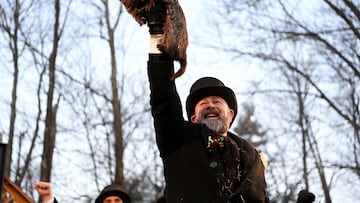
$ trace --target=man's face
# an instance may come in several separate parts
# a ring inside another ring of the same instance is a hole
[[[123,203],[122,199],[120,197],[116,196],[110,196],[106,198],[103,202],[104,203]]]
[[[207,125],[211,129],[220,134],[226,134],[229,128],[234,115],[234,110],[230,109],[228,105],[225,100],[220,97],[216,96],[210,96],[202,99],[196,104],[194,114],[191,118],[192,123],[203,123]]]

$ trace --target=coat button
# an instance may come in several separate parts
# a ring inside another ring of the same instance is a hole
[[[218,165],[219,164],[215,161],[211,161],[210,163],[210,167],[213,168],[217,167]]]

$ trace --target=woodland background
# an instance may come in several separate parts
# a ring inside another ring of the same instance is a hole
[[[125,10],[118,0],[1,0],[0,7],[0,130],[3,134],[2,142],[8,143],[8,154],[5,173],[31,196],[38,199],[33,186],[36,180],[45,180],[53,183],[56,196],[62,202],[93,202],[100,190],[111,182],[124,183],[136,202],[152,202],[162,194],[164,186],[161,161],[155,143],[149,104],[149,91],[146,72],[149,37],[146,26],[140,27]],[[345,0],[224,0],[204,1],[180,0],[187,20],[190,44],[188,50],[188,68],[184,75],[176,81],[180,95],[184,102],[191,84],[201,76],[216,76],[236,92],[240,108],[232,130],[250,141],[267,155],[269,163],[266,173],[269,192],[272,202],[294,202],[298,192],[305,188],[315,193],[318,202],[356,202],[360,197],[360,39],[360,2]]]

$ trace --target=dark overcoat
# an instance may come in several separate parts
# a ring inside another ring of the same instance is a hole
[[[181,101],[177,92],[175,84],[170,78],[174,71],[173,61],[164,55],[156,54],[150,54],[148,64],[148,75],[150,87],[150,102],[156,135],[156,139],[164,167],[164,173],[166,184],[166,189],[165,194],[168,203],[176,203],[180,202],[191,203],[232,203],[245,202],[250,203],[265,202],[266,198],[266,185],[264,175],[264,168],[257,150],[251,146],[248,142],[229,132],[227,136],[218,143],[213,146],[210,142],[220,137],[215,132],[209,129],[204,125],[192,123],[184,120]]]

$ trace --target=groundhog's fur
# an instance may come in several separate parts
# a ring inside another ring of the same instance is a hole
[[[180,65],[180,69],[171,77],[171,80],[174,80],[185,72],[187,63],[186,51],[188,44],[188,39],[186,23],[185,17],[182,8],[177,0],[119,0],[122,2],[126,9],[135,19],[141,26],[147,22],[146,18],[146,14],[152,7],[156,6],[156,1],[161,1],[165,3],[166,6],[165,13],[166,11],[163,32],[163,38],[161,42],[158,47],[162,52],[166,53],[175,60],[179,61]]]

